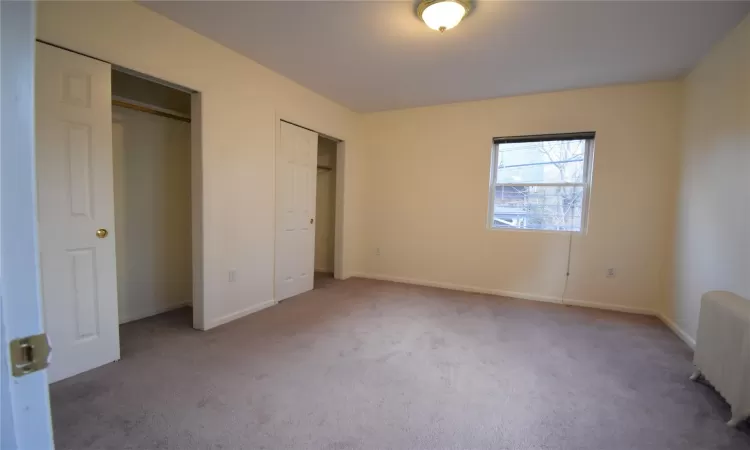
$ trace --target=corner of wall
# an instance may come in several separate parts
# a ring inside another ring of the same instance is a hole
[[[664,266],[662,270],[661,295],[660,300],[656,306],[657,315],[674,330],[674,322],[670,319],[673,315],[673,305],[675,294],[675,269],[676,265],[675,256],[677,241],[676,233],[678,222],[679,189],[681,181],[681,159],[684,122],[684,106],[685,84],[686,76],[674,81],[676,92],[675,109],[674,114],[676,122],[674,132],[674,163],[672,167],[673,172],[669,175],[670,187],[668,207],[670,209],[666,235],[668,238],[665,243],[665,252],[666,256]]]

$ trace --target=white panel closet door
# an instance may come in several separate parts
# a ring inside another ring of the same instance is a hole
[[[317,149],[318,135],[310,131],[281,121],[280,141],[276,154],[276,196],[275,282],[275,300],[280,301],[290,297],[313,289],[314,279],[315,229],[314,225],[317,165]]]
[[[50,383],[120,359],[115,257],[112,145],[111,68],[108,64],[38,42],[36,61],[36,156],[42,289],[46,328],[53,350],[49,371]],[[99,229],[107,230],[108,235],[102,238],[96,236]]]

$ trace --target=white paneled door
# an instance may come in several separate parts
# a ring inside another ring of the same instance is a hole
[[[275,300],[279,301],[313,289],[314,278],[316,177],[317,171],[317,149],[318,135],[313,132],[281,121],[280,140],[276,152],[275,193],[276,203],[275,274]]]
[[[119,359],[119,341],[115,257],[112,142],[111,69],[109,64],[44,44],[38,43],[36,61],[36,158],[42,290],[46,328],[53,351],[49,371],[50,383]]]

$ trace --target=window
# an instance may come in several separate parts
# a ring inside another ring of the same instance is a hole
[[[594,132],[503,138],[494,138],[491,179],[489,226],[496,229],[551,230],[580,232],[585,230],[592,166]]]

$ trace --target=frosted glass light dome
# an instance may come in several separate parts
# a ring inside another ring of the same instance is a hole
[[[420,17],[429,28],[443,32],[454,27],[459,24],[468,11],[468,3],[463,1],[449,0],[437,0],[439,1],[424,0],[420,5],[418,10]]]

